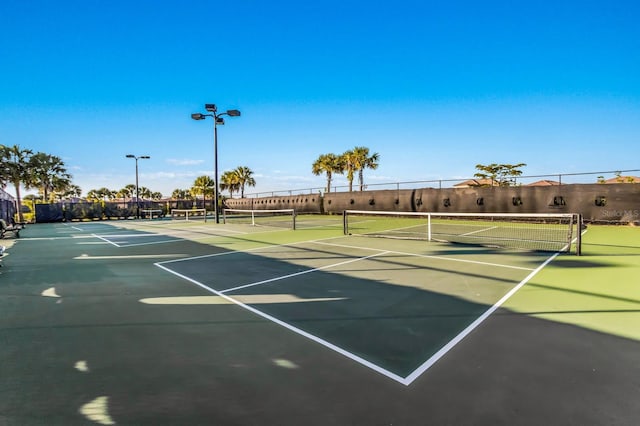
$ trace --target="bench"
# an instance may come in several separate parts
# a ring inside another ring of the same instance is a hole
[[[10,225],[3,219],[0,219],[0,238],[4,238],[6,233],[13,233],[14,237],[18,238],[20,237],[19,232],[23,229],[24,225],[20,224],[16,224]]]

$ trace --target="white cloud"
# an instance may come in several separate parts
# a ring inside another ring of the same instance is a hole
[[[200,159],[178,159],[170,158],[166,160],[166,162],[173,165],[182,166],[187,166],[198,165],[204,163],[204,160]]]

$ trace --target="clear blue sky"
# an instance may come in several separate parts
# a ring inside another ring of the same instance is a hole
[[[213,173],[212,121],[191,121],[191,112],[203,112],[205,102],[242,110],[242,116],[219,128],[219,171],[246,165],[254,171],[257,185],[246,192],[322,187],[326,178],[312,175],[310,166],[321,153],[340,153],[360,145],[380,154],[380,168],[365,171],[365,183],[472,177],[477,163],[526,163],[525,175],[640,169],[640,3],[636,1],[390,1],[213,1],[185,2],[83,0],[79,1],[4,1],[0,3],[0,142],[60,156],[84,192],[104,186],[116,190],[135,180],[134,162],[124,155],[150,155],[152,159],[140,161],[140,185],[169,195],[173,189],[190,187],[196,176]],[[335,184],[347,183],[339,176]]]

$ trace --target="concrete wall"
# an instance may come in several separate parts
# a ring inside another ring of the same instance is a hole
[[[380,190],[374,191],[329,193],[324,195],[324,209],[325,213],[340,214],[345,210],[364,210],[387,211],[414,211],[413,202],[413,196],[414,190]]]
[[[305,194],[301,195],[280,196],[256,198],[232,199],[225,200],[224,204],[226,208],[267,210],[278,209],[294,209],[299,213],[322,213],[322,196],[319,194]]]
[[[411,190],[392,190],[328,193],[323,196],[317,194],[247,199],[232,199],[224,201],[229,208],[261,209],[272,209],[293,208],[300,213],[322,213],[341,214],[345,210],[412,211],[425,212],[548,213],[581,213],[587,222],[614,223],[634,223],[640,225],[640,184],[570,184],[556,186],[538,187],[520,186],[514,187],[439,189],[427,188]]]

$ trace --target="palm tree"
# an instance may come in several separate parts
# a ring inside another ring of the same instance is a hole
[[[101,195],[99,194],[98,190],[94,189],[92,189],[88,191],[86,196],[87,200],[92,201],[98,201],[101,199]]]
[[[148,199],[152,197],[152,192],[150,189],[143,186],[142,185],[139,189],[139,194],[140,198],[144,199],[144,198]]]
[[[38,152],[29,158],[28,166],[31,170],[30,185],[38,188],[43,195],[43,200],[50,201],[50,196],[56,187],[63,187],[70,184],[71,175],[67,173],[64,163],[61,158],[56,156]]]
[[[70,182],[62,180],[54,180],[54,186],[53,191],[51,195],[55,200],[61,200],[67,198],[76,197],[80,197],[82,192],[81,188],[77,185],[71,184]]]
[[[369,148],[362,146],[358,146],[349,151],[350,155],[349,157],[353,163],[353,171],[358,170],[358,183],[361,191],[364,190],[364,169],[370,169],[374,170],[378,168],[378,162],[380,159],[380,155],[376,152],[370,155],[369,154]],[[351,188],[351,179],[348,184]],[[353,174],[351,178],[353,181]]]
[[[189,199],[192,197],[190,191],[185,189],[175,189],[172,193],[171,198],[176,200],[183,199]]]
[[[347,179],[349,183],[349,192],[353,191],[352,190],[352,183],[354,178],[354,174],[357,169],[356,168],[357,160],[353,151],[347,151],[340,157],[343,162],[345,170],[347,173]]]
[[[62,192],[61,196],[64,198],[69,198],[73,197],[77,198],[81,197],[82,193],[82,190],[80,186],[73,184],[69,184]]]
[[[327,180],[327,184],[326,193],[330,192],[332,177],[332,173],[338,173],[342,174],[345,170],[345,163],[343,157],[336,155],[332,153],[320,155],[317,160],[313,163],[312,167],[312,171],[314,175],[319,175],[326,172]]]
[[[126,198],[131,198],[135,195],[136,187],[134,184],[127,184],[127,185],[118,191],[116,195],[117,197],[125,199]]]
[[[124,203],[126,198],[129,197],[130,193],[126,188],[122,188],[116,192],[116,197],[122,199],[123,204]]]
[[[220,180],[220,191],[229,190],[230,198],[234,198],[233,197],[232,193],[240,190],[240,185],[238,179],[238,175],[233,171],[226,171],[221,175]]]
[[[87,194],[87,199],[99,201],[100,200],[104,201],[113,199],[117,197],[119,192],[113,191],[103,186],[102,188],[90,190]]]
[[[241,193],[241,198],[244,198],[244,192],[245,186],[255,186],[256,184],[255,180],[252,176],[254,171],[245,166],[238,166],[233,172],[236,174],[238,183]]]
[[[209,176],[204,175],[196,178],[192,187],[190,190],[194,196],[201,195],[203,196],[203,207],[206,208],[206,195],[211,193],[212,197],[212,201],[215,193],[215,181]]]
[[[15,186],[18,217],[20,222],[24,222],[23,218],[20,191],[20,185],[24,184],[27,188],[31,187],[32,175],[31,170],[28,166],[29,159],[33,152],[28,149],[23,149],[16,145],[9,147],[4,145],[0,145],[0,158],[2,165],[0,169],[0,184],[4,185],[9,182]]]

